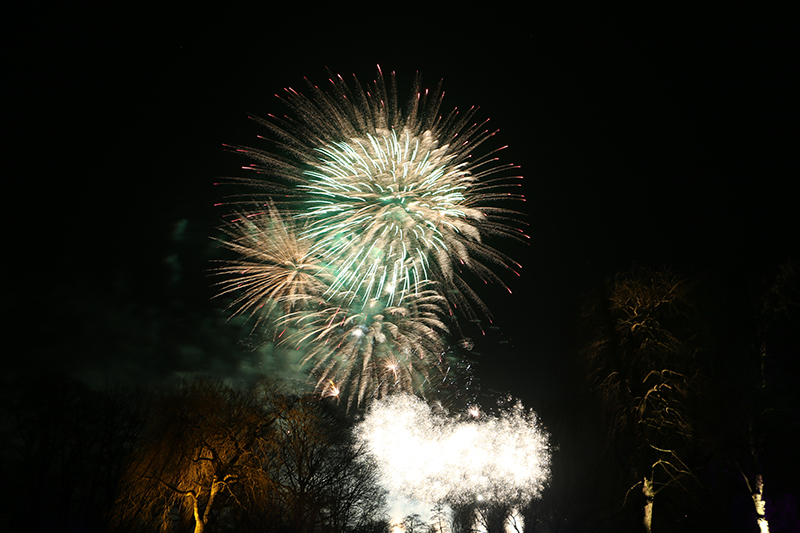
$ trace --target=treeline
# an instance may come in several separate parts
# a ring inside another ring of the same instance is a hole
[[[797,375],[800,358],[800,317],[796,265],[790,261],[757,286],[732,285],[724,276],[691,278],[672,271],[638,268],[614,276],[585,299],[576,319],[573,372],[567,382],[568,400],[536,405],[555,443],[551,483],[539,499],[515,509],[507,502],[482,502],[454,507],[449,517],[439,505],[429,516],[408,516],[403,525],[408,533],[498,531],[510,525],[521,532],[696,531],[769,532],[794,531],[799,527],[796,448],[800,439]],[[97,391],[69,377],[44,374],[21,380],[4,379],[0,393],[0,450],[3,485],[0,514],[9,531],[218,532],[386,532],[389,528],[385,513],[385,493],[378,485],[375,465],[352,443],[352,423],[331,399],[288,394],[265,378],[243,388],[212,379],[179,380],[155,389],[139,389],[115,383]]]
[[[248,388],[234,388],[221,381],[202,378],[183,380],[152,390],[137,390],[118,384],[96,392],[80,382],[57,376],[40,376],[35,379],[3,384],[0,428],[5,491],[2,500],[3,523],[15,531],[108,531],[123,532],[158,531],[313,531],[360,532],[387,531],[388,525],[384,519],[385,494],[376,483],[375,468],[351,442],[350,426],[334,403],[282,393],[279,386],[264,379]]]

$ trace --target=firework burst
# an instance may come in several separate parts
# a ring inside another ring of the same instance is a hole
[[[485,242],[488,235],[527,237],[515,226],[516,212],[497,205],[499,200],[523,200],[512,188],[520,185],[512,164],[498,164],[497,151],[475,151],[495,134],[482,122],[474,122],[475,109],[439,114],[444,92],[421,90],[418,75],[405,107],[400,109],[394,74],[385,79],[379,68],[377,79],[369,87],[331,75],[327,91],[309,83],[309,97],[289,88],[284,99],[291,116],[256,119],[271,132],[276,145],[274,152],[234,146],[256,162],[244,168],[259,174],[258,178],[233,180],[261,188],[268,201],[254,208],[241,207],[236,219],[225,230],[230,238],[222,243],[241,257],[217,270],[228,279],[220,283],[221,294],[239,293],[233,304],[234,313],[256,315],[256,324],[279,334],[285,347],[304,351],[307,366],[323,395],[347,397],[348,404],[360,404],[395,391],[422,393],[442,379],[448,331],[443,317],[459,313],[470,319],[478,318],[474,305],[488,315],[488,310],[463,277],[465,270],[483,281],[504,285],[491,266],[514,270],[517,264]]]
[[[321,305],[321,309],[293,312],[278,320],[278,325],[292,329],[284,343],[305,353],[304,363],[312,364],[311,373],[318,378],[318,388],[335,392],[336,396],[345,396],[349,405],[362,403],[367,399],[380,398],[392,392],[418,392],[423,394],[441,383],[445,374],[442,356],[446,348],[444,340],[447,331],[440,319],[445,299],[434,291],[420,291],[407,298],[403,306],[386,306],[379,300],[372,300],[360,309],[334,305],[330,302]]]
[[[382,483],[393,494],[433,503],[464,504],[498,501],[510,505],[526,503],[540,494],[549,479],[550,471],[550,451],[547,434],[543,431],[534,413],[517,402],[501,408],[496,416],[472,411],[465,417],[452,416],[445,411],[436,411],[417,398],[407,395],[394,395],[372,404],[365,418],[357,428],[357,438],[379,465]]]
[[[225,261],[225,265],[217,269],[214,273],[228,278],[217,284],[220,288],[218,296],[234,293],[239,294],[231,305],[235,315],[246,314],[256,317],[256,326],[271,317],[276,307],[284,313],[310,305],[309,300],[317,300],[326,290],[328,281],[326,267],[309,251],[309,242],[298,238],[292,221],[285,221],[273,204],[269,204],[266,214],[259,215],[240,215],[224,229],[230,239],[219,241],[223,246],[238,254],[240,259],[233,261]]]
[[[418,76],[404,112],[399,107],[394,74],[388,84],[379,70],[377,80],[365,90],[356,79],[353,89],[340,77],[331,77],[329,93],[310,84],[310,98],[288,88],[285,102],[296,118],[257,119],[277,137],[277,154],[240,146],[235,149],[257,161],[246,168],[268,178],[239,180],[264,188],[270,197],[289,199],[281,205],[291,215],[305,221],[298,235],[321,260],[331,265],[334,281],[328,289],[332,294],[344,291],[363,304],[375,298],[386,299],[389,306],[399,303],[421,283],[435,281],[451,307],[458,307],[471,318],[476,318],[471,303],[488,312],[481,300],[461,277],[462,270],[470,271],[484,281],[504,285],[488,265],[493,264],[512,269],[519,265],[484,242],[489,234],[526,238],[520,230],[507,223],[516,213],[495,205],[497,200],[523,199],[513,191],[519,177],[508,173],[517,167],[497,163],[497,150],[477,157],[474,150],[496,133],[486,129],[486,122],[474,123],[475,107],[462,114],[457,109],[444,116],[439,114],[443,92],[420,91]]]

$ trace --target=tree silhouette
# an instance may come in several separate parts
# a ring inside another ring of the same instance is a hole
[[[266,470],[272,484],[272,492],[268,496],[269,516],[276,518],[281,525],[293,531],[341,531],[374,529],[383,518],[385,503],[385,492],[378,486],[376,466],[368,460],[363,450],[354,446],[350,426],[333,405],[313,395],[295,399],[283,412],[278,422],[272,454],[265,459]]]
[[[417,512],[404,517],[402,521],[402,528],[405,533],[427,533],[431,526],[423,520]]]

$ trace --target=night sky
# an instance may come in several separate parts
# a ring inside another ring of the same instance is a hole
[[[520,12],[505,10],[452,13],[408,5],[398,14],[337,12],[308,13],[308,5],[296,9],[169,13],[65,11],[22,15],[4,39],[12,97],[5,102],[12,129],[11,171],[5,172],[8,306],[15,311],[6,351],[13,373],[67,372],[96,383],[114,373],[142,383],[195,372],[238,378],[260,369],[246,341],[249,329],[239,321],[229,321],[222,302],[213,299],[212,260],[224,256],[212,240],[227,208],[215,207],[231,190],[213,184],[225,176],[241,176],[246,160],[224,150],[223,143],[265,147],[255,136],[267,133],[247,116],[285,112],[275,95],[287,87],[305,89],[304,77],[324,85],[328,71],[371,82],[377,66],[397,73],[401,98],[418,70],[426,87],[444,80],[444,109],[480,106],[479,118],[489,118],[505,161],[521,165],[529,245],[495,243],[524,265],[520,277],[503,275],[514,294],[489,286],[478,289],[495,315],[492,338],[481,351],[478,373],[486,387],[511,392],[533,407],[570,395],[574,385],[569,364],[575,311],[583,296],[614,274],[635,264],[727,279],[742,285],[756,282],[797,251],[797,151],[796,16],[782,9],[720,13],[684,12]]]

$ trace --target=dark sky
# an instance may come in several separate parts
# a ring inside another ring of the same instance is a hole
[[[507,278],[513,296],[494,286],[480,292],[494,311],[498,336],[512,341],[482,355],[481,374],[487,384],[536,402],[535,391],[562,386],[556,378],[570,349],[571,316],[581,297],[605,278],[637,264],[753,280],[796,251],[797,146],[796,15],[788,10],[724,12],[603,12],[576,9],[560,13],[502,10],[447,13],[419,5],[414,12],[314,12],[300,3],[296,10],[156,13],[117,10],[101,13],[72,11],[21,14],[5,38],[13,96],[5,102],[15,138],[9,143],[13,172],[5,174],[9,252],[6,265],[15,315],[9,338],[20,338],[11,367],[25,373],[48,369],[94,379],[111,372],[142,380],[195,371],[240,377],[258,364],[242,342],[248,330],[241,323],[228,321],[206,274],[218,252],[211,238],[226,209],[214,206],[227,192],[212,184],[223,176],[239,175],[246,161],[223,150],[223,143],[258,145],[257,135],[265,132],[246,117],[285,111],[275,95],[287,87],[304,88],[303,77],[324,84],[327,70],[370,82],[377,65],[397,73],[401,94],[418,70],[427,86],[444,79],[444,108],[480,106],[479,114],[500,130],[496,143],[510,145],[502,157],[522,167],[530,246],[497,243],[523,264],[522,277]]]

